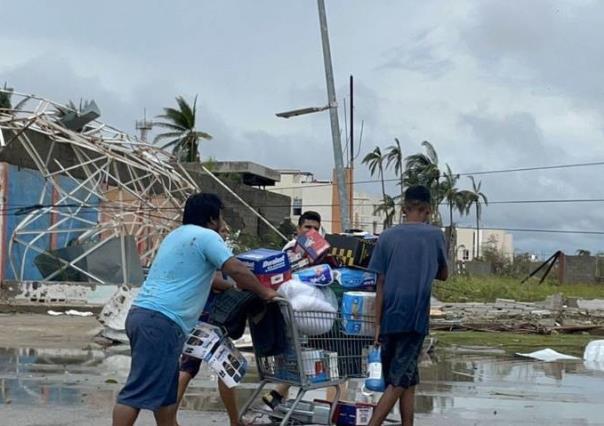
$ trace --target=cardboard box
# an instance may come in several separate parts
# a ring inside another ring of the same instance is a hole
[[[337,405],[335,411],[333,421],[337,426],[364,426],[368,425],[374,410],[375,406],[371,404],[340,401]]]
[[[318,261],[326,254],[327,254],[330,248],[329,244],[317,230],[311,230],[306,233],[296,238],[297,242],[295,250],[298,252],[302,251],[312,264]]]
[[[207,360],[213,351],[220,343],[224,336],[223,332],[219,327],[203,322],[199,322],[194,328],[185,342],[183,354],[203,360]]]
[[[208,363],[209,366],[229,388],[236,386],[241,383],[247,371],[247,361],[239,351],[235,347],[231,340],[225,336],[220,328],[209,324],[200,322],[195,327],[185,342],[183,350],[183,354],[197,358]]]
[[[291,279],[291,269],[288,255],[284,252],[267,249],[256,249],[238,255],[237,258],[245,264],[256,276],[261,283],[266,287],[276,289],[283,283]]]
[[[208,361],[210,367],[226,385],[227,387],[231,388],[240,384],[247,371],[247,361],[239,351],[235,347],[231,340],[226,337],[211,355]]]
[[[377,238],[366,238],[357,236],[341,234],[327,234],[325,238],[331,246],[330,254],[338,259],[343,265],[363,268],[367,268],[374,248],[377,242]]]

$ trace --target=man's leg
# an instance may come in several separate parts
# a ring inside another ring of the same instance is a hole
[[[235,426],[239,425],[239,415],[235,393],[235,389],[227,387],[219,378],[218,383],[219,394],[228,414],[231,426]]]
[[[154,412],[154,416],[156,421],[157,426],[174,426],[178,423],[175,422],[178,406],[175,402],[174,404],[162,407]]]
[[[139,409],[128,406],[122,404],[116,403],[113,410],[113,426],[130,426],[134,425],[140,411]]]
[[[381,426],[388,415],[396,403],[402,396],[405,389],[401,387],[396,387],[389,385],[378,402],[377,406],[374,410],[373,415],[369,423],[369,426]]]
[[[400,398],[400,412],[401,416],[402,426],[413,426],[414,420],[414,412],[415,390],[415,385],[409,388],[404,390]]]
[[[179,374],[178,387],[177,406],[180,406],[180,402],[181,403],[189,383],[193,378],[193,377],[190,373],[181,370]]]

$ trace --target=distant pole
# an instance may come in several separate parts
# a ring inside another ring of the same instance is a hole
[[[350,207],[351,223],[354,223],[355,219],[354,210],[354,94],[353,77],[354,76],[350,75],[350,166],[350,181],[349,185],[350,197]]]
[[[338,191],[340,210],[340,220],[343,230],[350,229],[349,201],[345,179],[340,130],[338,118],[337,103],[333,73],[329,40],[327,23],[324,0],[317,0],[320,23],[326,82],[330,115],[332,139],[335,168]]]

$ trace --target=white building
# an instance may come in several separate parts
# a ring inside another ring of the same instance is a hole
[[[482,254],[485,248],[492,247],[502,254],[506,257],[513,259],[514,252],[513,235],[502,230],[492,229],[480,229],[478,236],[478,240],[480,244],[480,253]],[[457,247],[456,245],[457,260],[462,261],[469,261],[474,259],[476,255],[476,229],[464,228],[457,228]]]
[[[280,170],[281,180],[268,190],[291,197],[292,203],[291,219],[295,224],[303,212],[309,210],[317,211],[321,215],[323,227],[327,233],[332,232],[335,224],[339,224],[339,212],[337,204],[337,196],[335,186],[330,180],[317,180],[312,173],[297,170]],[[378,233],[382,231],[384,216],[380,214],[374,214],[375,209],[380,203],[380,198],[363,193],[354,191],[353,201],[352,222],[353,228],[362,229],[369,232]]]

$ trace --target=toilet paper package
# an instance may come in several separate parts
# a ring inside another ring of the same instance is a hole
[[[343,293],[342,304],[342,322],[343,332],[348,335],[363,336],[373,336],[375,333],[375,293],[352,291]]]

